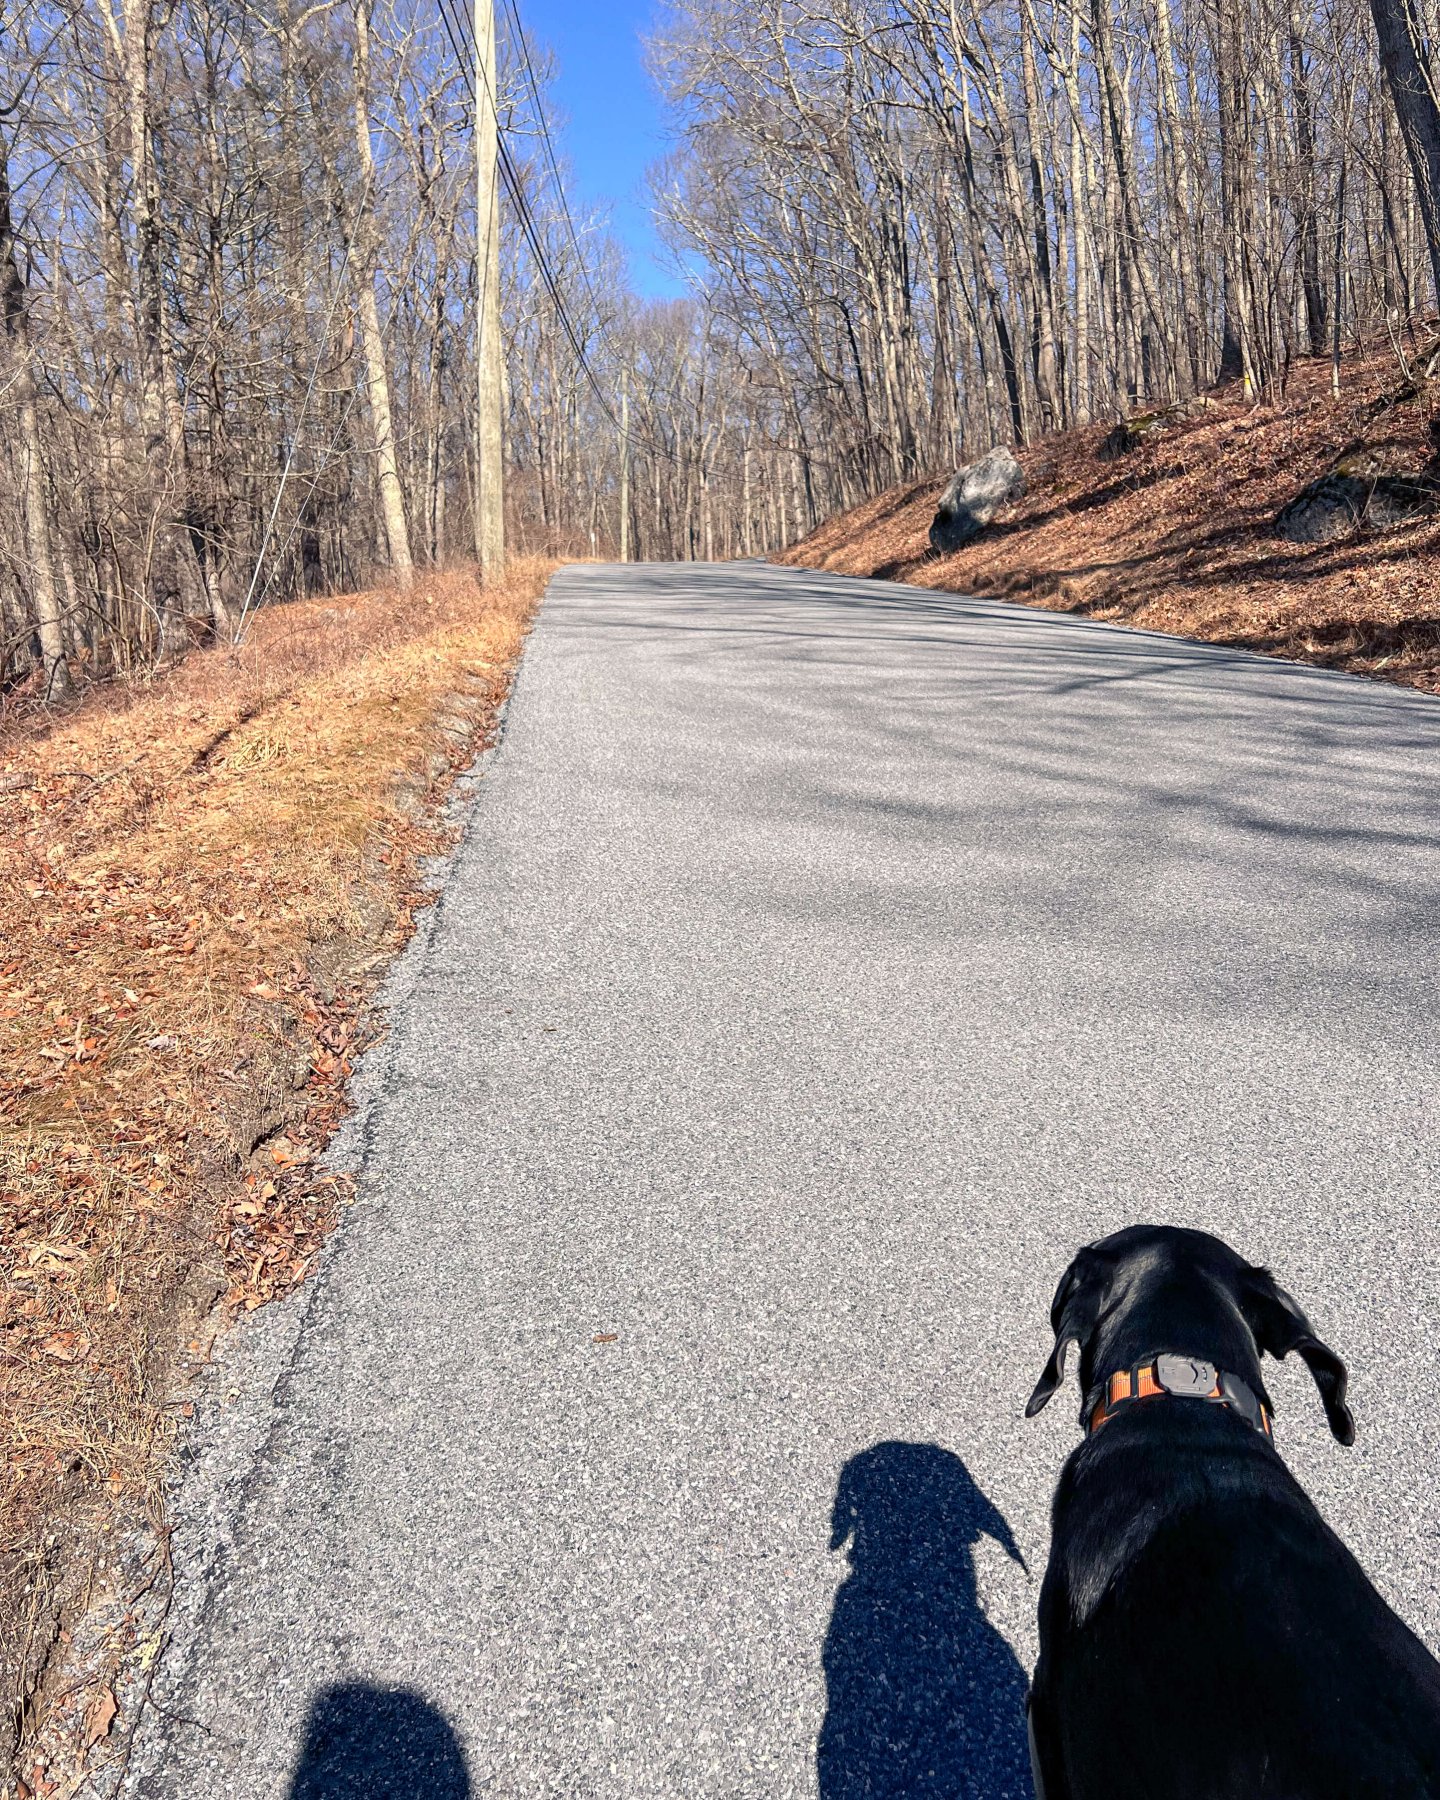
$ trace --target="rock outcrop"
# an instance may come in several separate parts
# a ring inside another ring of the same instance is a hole
[[[1209,397],[1201,395],[1163,407],[1134,414],[1116,424],[1101,441],[1097,454],[1102,461],[1117,460],[1133,451],[1143,443],[1202,417],[1213,404]]]
[[[1364,478],[1332,473],[1309,484],[1280,510],[1274,523],[1281,536],[1295,543],[1324,544],[1348,536],[1359,528],[1366,506],[1370,485]]]
[[[1366,456],[1353,454],[1343,458],[1331,472],[1303,488],[1276,516],[1275,529],[1288,541],[1306,544],[1321,544],[1339,541],[1363,527],[1382,531],[1440,513],[1440,482],[1432,466],[1420,474],[1384,473],[1372,469]]]
[[[1003,505],[1024,496],[1026,486],[1024,474],[1011,449],[1001,446],[956,473],[942,495],[928,535],[931,548],[942,555],[952,552],[974,539],[988,525]]]

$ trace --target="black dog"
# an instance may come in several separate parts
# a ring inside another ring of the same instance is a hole
[[[1068,1345],[1079,1344],[1085,1440],[1067,1460],[1054,1501],[1052,1551],[1040,1598],[1040,1654],[1031,1696],[1032,1755],[1040,1800],[1437,1800],[1440,1795],[1440,1666],[1386,1604],[1275,1453],[1259,1356],[1301,1355],[1314,1377],[1334,1437],[1353,1442],[1344,1365],[1273,1278],[1204,1232],[1135,1226],[1081,1250],[1062,1280],[1051,1310],[1056,1344],[1026,1409],[1033,1416],[1061,1385]]]

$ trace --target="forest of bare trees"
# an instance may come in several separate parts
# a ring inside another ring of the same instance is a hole
[[[474,552],[476,236],[467,75],[433,9],[360,0],[0,0],[0,433],[0,681],[40,683],[53,696],[79,675],[147,662],[201,636],[230,637],[257,604],[359,583],[388,570],[402,589],[415,566],[462,561]],[[717,349],[704,343],[694,305],[643,306],[625,293],[617,254],[599,229],[561,230],[557,199],[543,179],[535,103],[510,54],[499,103],[572,326],[600,387],[585,372],[509,216],[503,223],[512,545],[583,554],[618,544],[620,387],[632,420],[631,553],[683,557],[718,551],[705,490],[715,465]]]
[[[1435,302],[1440,155],[1428,0],[1375,0],[1375,16],[1334,0],[674,0],[661,11],[651,55],[676,131],[673,155],[654,175],[655,204],[693,293],[682,301],[637,298],[604,223],[570,214],[545,120],[546,63],[503,9],[498,109],[529,225],[509,198],[501,220],[507,530],[512,547],[657,559],[747,555],[792,539],[834,508],[989,447],[1184,396],[1231,376],[1262,403],[1301,356],[1335,359],[1358,337],[1389,332],[1400,361],[1414,355]],[[83,676],[151,662],[200,637],[230,638],[256,606],[392,575],[399,605],[413,570],[475,554],[477,237],[465,18],[406,0],[0,0],[0,683],[55,695]]]
[[[662,195],[675,234],[705,259],[711,308],[781,404],[823,509],[959,459],[969,451],[1185,396],[1231,375],[1258,401],[1281,388],[1296,357],[1338,357],[1355,335],[1390,330],[1403,357],[1415,322],[1435,304],[1430,234],[1367,12],[1337,0],[841,0],[820,7],[678,0],[656,56],[685,138]],[[1411,61],[1390,78],[1422,129],[1435,112],[1426,18],[1378,4]]]

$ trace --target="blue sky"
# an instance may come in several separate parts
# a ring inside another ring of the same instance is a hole
[[[562,115],[560,145],[571,163],[571,204],[588,208],[600,203],[609,207],[615,232],[629,249],[633,284],[642,295],[667,296],[686,291],[665,266],[644,197],[644,171],[667,149],[658,102],[644,67],[641,37],[654,19],[654,0],[517,0],[527,34],[536,45],[549,45],[559,66],[551,100]]]

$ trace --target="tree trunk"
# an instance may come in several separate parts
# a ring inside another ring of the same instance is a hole
[[[63,619],[54,572],[52,528],[38,415],[26,292],[15,251],[7,154],[4,138],[0,136],[0,316],[15,365],[12,388],[19,416],[18,456],[25,544],[41,659],[42,692],[47,699],[65,694],[71,685],[65,654]]]
[[[1116,65],[1109,0],[1093,0],[1092,17],[1094,50],[1115,172],[1120,229],[1118,244],[1121,288],[1128,320],[1133,327],[1141,325],[1136,290],[1150,325],[1159,341],[1166,341],[1165,322],[1146,256],[1134,168],[1135,160],[1133,135]]]
[[[1294,0],[1288,0],[1288,25],[1290,77],[1293,105],[1297,167],[1296,196],[1297,223],[1300,235],[1300,262],[1309,354],[1319,357],[1326,351],[1326,306],[1320,270],[1320,226],[1317,203],[1317,160],[1314,115],[1309,73]]]
[[[1056,327],[1056,302],[1040,135],[1043,115],[1034,51],[1034,24],[1029,0],[1021,0],[1020,21],[1032,230],[1033,236],[1036,291],[1034,366],[1037,400],[1040,408],[1042,429],[1049,432],[1062,423]]]
[[[165,318],[159,185],[151,141],[150,88],[152,54],[153,0],[122,0],[123,35],[112,11],[104,13],[122,78],[130,163],[135,269],[134,303],[140,415],[150,490],[150,509],[146,570],[156,621],[156,652],[162,655],[177,647],[184,615],[198,608],[198,581],[183,515],[186,483],[184,429],[177,398],[170,393]]]
[[[1189,388],[1193,391],[1201,385],[1207,372],[1201,348],[1200,323],[1203,316],[1203,293],[1197,273],[1196,242],[1197,216],[1191,170],[1192,111],[1189,118],[1182,113],[1177,82],[1171,0],[1156,0],[1156,52],[1162,120],[1160,134],[1168,141],[1174,184],[1171,215],[1176,239],[1179,286],[1177,301],[1183,324]]]
[[[368,0],[356,0],[354,15],[356,37],[354,96],[357,153],[361,186],[352,210],[352,254],[362,347],[374,439],[379,514],[392,572],[402,589],[413,585],[414,571],[393,423],[389,370],[376,293],[378,274],[378,252],[374,222],[374,166],[370,132],[369,29]]]
[[[1407,149],[1428,244],[1436,298],[1440,304],[1440,109],[1436,100],[1436,74],[1423,18],[1415,0],[1371,0],[1383,70]]]
[[[1225,335],[1220,376],[1239,374],[1248,400],[1258,400],[1269,387],[1271,372],[1259,329],[1252,274],[1255,226],[1250,183],[1252,148],[1249,139],[1243,24],[1239,9],[1241,0],[1216,0],[1216,52],[1221,173],[1221,203],[1225,289]]]

